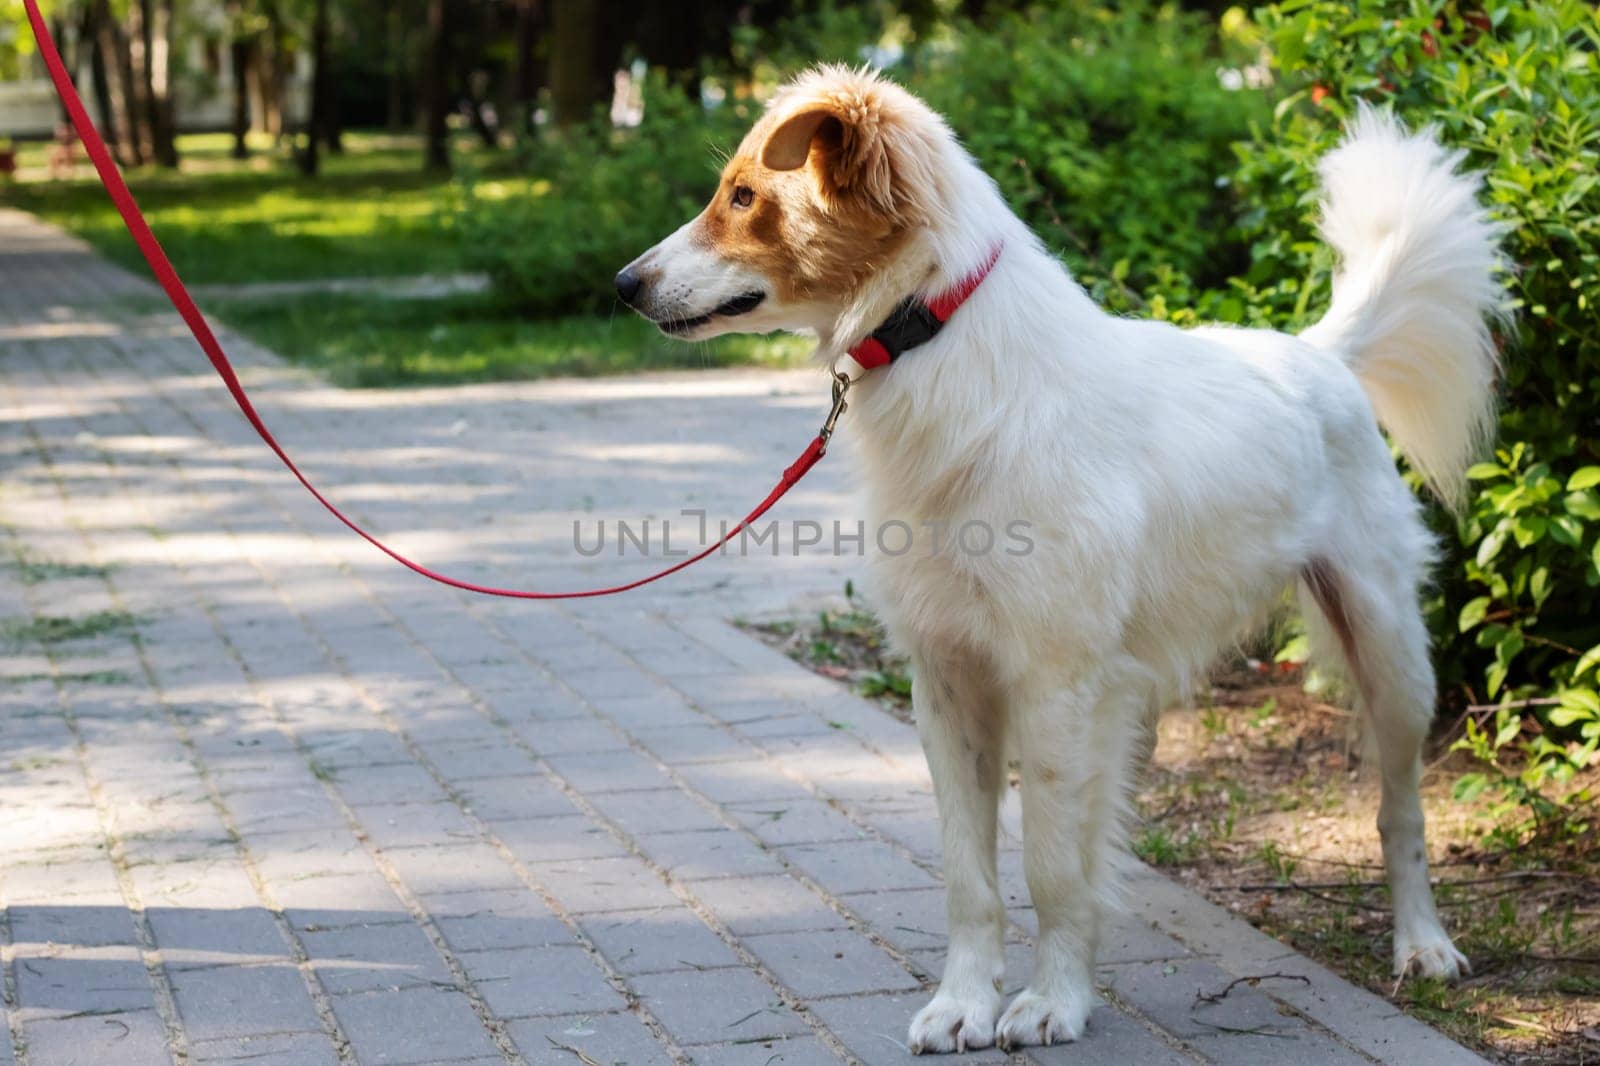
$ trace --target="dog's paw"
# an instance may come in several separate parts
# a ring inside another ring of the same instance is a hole
[[[1456,981],[1465,973],[1470,973],[1471,967],[1466,957],[1455,948],[1448,935],[1440,928],[1412,935],[1396,934],[1394,955],[1394,975],[1401,979],[1412,975]]]
[[[909,1030],[908,1045],[912,1054],[962,1052],[987,1048],[994,1044],[995,1022],[1001,998],[995,993],[964,998],[941,991],[915,1015]]]
[[[998,1045],[1006,1050],[1035,1045],[1045,1046],[1074,1041],[1083,1034],[1093,1003],[1090,995],[1046,996],[1029,989],[1018,994],[999,1022],[996,1033]]]

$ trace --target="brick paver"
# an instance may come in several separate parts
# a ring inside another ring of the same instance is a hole
[[[747,637],[727,620],[836,591],[861,562],[817,552],[714,561],[635,597],[595,603],[534,604],[466,598],[397,569],[325,517],[253,438],[170,313],[155,310],[150,287],[26,216],[0,210],[0,365],[6,473],[0,495],[0,674],[0,961],[6,1030],[0,1066],[81,1063],[741,1063],[906,1062],[905,1027],[942,965],[943,925],[931,791],[913,731]],[[814,429],[824,397],[814,374],[744,372],[362,393],[333,390],[234,337],[226,338],[271,424],[326,490],[407,549],[464,577],[558,587],[619,580],[659,561],[579,557],[570,540],[573,520],[674,518],[683,506],[741,514]],[[1081,1044],[970,1060],[1048,1063],[1477,1062],[1471,1054],[1152,873],[1107,941],[1102,1004]],[[1004,892],[1015,917],[1008,988],[1022,984],[1031,922],[1009,809]],[[784,512],[827,521],[850,511],[837,459],[795,493]],[[1210,1004],[1234,978],[1266,972],[1305,977],[1242,985]]]

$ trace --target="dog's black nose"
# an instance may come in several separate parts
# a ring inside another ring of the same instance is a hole
[[[615,276],[615,285],[618,296],[625,304],[632,306],[639,293],[642,283],[639,277],[629,268],[625,268]]]

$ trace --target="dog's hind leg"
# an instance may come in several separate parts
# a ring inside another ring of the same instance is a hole
[[[998,805],[1005,778],[1005,713],[985,665],[974,656],[918,653],[913,656],[913,704],[916,721],[933,780],[940,815],[950,943],[938,993],[912,1020],[908,1041],[912,1053],[961,1051],[992,1046],[1004,969],[1004,907],[998,888],[997,859]]]
[[[1455,980],[1467,966],[1467,959],[1454,947],[1437,914],[1428,875],[1423,813],[1419,795],[1422,751],[1433,711],[1436,690],[1426,631],[1416,600],[1416,576],[1383,572],[1393,560],[1340,569],[1325,560],[1313,560],[1302,573],[1301,602],[1315,645],[1333,645],[1341,656],[1371,722],[1381,769],[1382,787],[1378,824],[1394,911],[1394,971],[1398,977],[1412,971]]]

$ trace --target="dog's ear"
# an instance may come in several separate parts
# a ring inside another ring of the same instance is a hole
[[[838,120],[824,107],[818,106],[809,109],[798,111],[782,121],[769,134],[761,151],[761,163],[772,170],[789,171],[798,169],[807,163],[814,138],[818,139],[823,123],[831,119],[837,126]]]
[[[829,197],[858,197],[873,209],[892,216],[897,210],[892,161],[880,101],[870,96],[852,93],[826,96],[805,101],[776,125],[764,142],[760,155],[761,163],[772,170],[793,171],[809,165]]]

